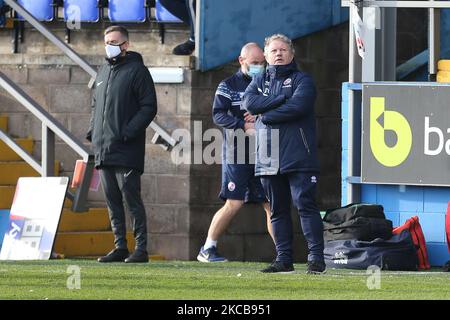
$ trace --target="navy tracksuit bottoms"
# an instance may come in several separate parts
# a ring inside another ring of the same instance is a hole
[[[261,181],[266,194],[270,202],[272,227],[274,232],[277,256],[276,261],[287,263],[293,263],[292,247],[293,235],[291,212],[291,198],[295,206],[298,210],[302,228],[309,250],[308,261],[324,261],[323,253],[324,249],[323,228],[323,224],[320,213],[315,201],[316,192],[316,188],[318,177],[316,173],[292,172],[291,173],[261,176]]]

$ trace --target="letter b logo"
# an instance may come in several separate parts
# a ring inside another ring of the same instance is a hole
[[[398,112],[394,111],[385,111],[385,97],[370,97],[370,147],[375,158],[383,165],[387,167],[394,167],[399,165],[405,161],[411,151],[412,143],[412,134],[410,126],[408,122],[404,116]],[[393,147],[386,145],[385,136],[385,131],[390,130],[396,134],[397,140]]]

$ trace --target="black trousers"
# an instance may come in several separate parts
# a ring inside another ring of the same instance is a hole
[[[161,0],[160,2],[170,13],[178,18],[190,26],[190,40],[195,41],[195,12],[196,0]]]
[[[123,249],[127,249],[125,210],[124,201],[132,218],[134,235],[136,242],[136,250],[140,250],[147,251],[147,222],[145,208],[141,196],[141,173],[134,169],[121,167],[102,167],[100,170],[101,181],[105,196],[113,233],[115,238],[114,243],[116,248]]]

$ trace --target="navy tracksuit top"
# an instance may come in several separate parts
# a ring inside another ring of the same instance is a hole
[[[255,77],[245,91],[242,106],[252,114],[258,115],[255,125],[257,131],[256,144],[256,157],[255,175],[273,175],[291,172],[319,172],[319,164],[317,154],[316,131],[316,124],[314,110],[314,104],[316,96],[316,90],[311,76],[304,72],[298,70],[294,61],[287,65],[269,65],[264,73]],[[278,144],[271,138],[277,136],[270,132],[274,130],[278,130]],[[278,150],[279,157],[271,155],[269,150]]]
[[[226,164],[225,155],[231,153],[236,162],[237,160],[237,152],[238,152],[236,143],[232,144],[227,144],[227,138],[226,129],[236,130],[240,129],[244,130],[245,121],[244,120],[244,115],[246,111],[242,106],[242,98],[247,87],[251,83],[251,78],[245,74],[239,69],[236,73],[221,82],[217,88],[213,105],[213,122],[224,129],[223,160]],[[245,150],[238,150],[241,152],[245,152],[246,163],[249,163],[249,140],[247,136],[245,146]],[[254,158],[252,162],[254,163]]]

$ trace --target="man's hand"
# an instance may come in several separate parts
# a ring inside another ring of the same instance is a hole
[[[256,119],[256,116],[252,115],[248,112],[245,112],[244,115],[244,121],[247,123],[254,123]]]
[[[246,134],[251,136],[255,135],[256,131],[255,130],[255,126],[253,122],[246,122],[244,126],[245,132]]]

